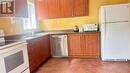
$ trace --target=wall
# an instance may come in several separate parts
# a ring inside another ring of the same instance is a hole
[[[11,35],[15,35],[24,33],[23,32],[22,23],[22,19],[20,18],[11,18],[13,19],[9,18],[0,18],[0,29],[3,29],[5,33],[6,36]]]
[[[14,18],[10,17],[6,18],[8,17],[0,17],[0,29],[4,30],[6,36],[13,35],[23,34],[24,33],[23,26],[23,17],[19,18],[21,17]],[[28,1],[32,3],[35,1],[33,0],[28,0]],[[20,13],[23,11],[19,10]],[[18,0],[17,2],[19,2]],[[19,9],[20,9],[20,8],[19,7]],[[26,0],[25,0],[25,1],[26,1]]]
[[[102,5],[111,4],[121,3],[125,3],[128,1],[126,0],[88,0],[90,1],[90,5],[89,16],[82,17],[68,18],[57,19],[45,20],[40,20],[39,23],[39,28],[42,30],[58,30],[71,29],[75,26],[73,25],[80,25],[80,26],[85,23],[98,23],[98,14],[99,10],[98,12],[100,6]],[[0,18],[0,29],[3,29],[5,33],[5,35],[15,35],[24,33],[22,26],[23,22],[22,23],[22,18],[19,18],[15,19],[16,21],[12,23],[11,19],[9,18]],[[33,0],[28,0],[31,1],[33,2]],[[129,1],[130,3],[130,0]]]
[[[90,6],[89,11],[89,16],[79,17],[67,18],[55,19],[41,20],[39,22],[39,28],[42,30],[60,30],[71,29],[75,26],[73,25],[77,25],[81,26],[86,23],[98,23],[99,19],[98,21],[99,16],[98,18],[99,10],[99,9],[101,5],[114,4],[122,3],[126,3],[129,1],[127,0],[88,0],[90,1],[89,8]]]

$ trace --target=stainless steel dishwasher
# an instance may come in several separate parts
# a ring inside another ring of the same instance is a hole
[[[55,57],[68,57],[68,48],[67,39],[67,35],[52,35],[51,38],[51,42],[52,46],[51,44],[52,48],[52,56]]]

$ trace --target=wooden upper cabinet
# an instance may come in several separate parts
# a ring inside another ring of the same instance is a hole
[[[88,3],[89,5],[88,0],[74,0],[73,6],[74,4],[74,10],[73,8],[74,12],[73,10],[74,14],[73,16],[87,16],[89,11],[88,10]]]
[[[38,0],[36,2],[36,8],[37,18],[40,19],[45,19],[49,17],[48,8],[48,0],[40,0],[42,1]]]
[[[59,18],[60,16],[60,0],[48,0],[48,7],[49,11],[48,9],[49,17],[47,18]]]
[[[36,11],[38,16],[37,18],[41,19],[45,19],[45,18],[47,19],[52,18],[50,19],[55,18],[64,18],[69,17],[84,16],[88,16],[88,11],[89,13],[88,7],[89,5],[88,0],[36,0]]]
[[[36,8],[37,18],[40,19],[46,19],[53,18],[57,18],[61,17],[60,10],[60,5],[59,7],[60,3],[60,0],[36,0]]]
[[[69,17],[73,16],[73,0],[60,0],[60,7],[61,17]]]
[[[69,52],[69,56],[73,57],[74,56],[82,56],[83,55],[82,46],[81,47],[82,41],[82,35],[78,34],[68,34],[68,40]]]

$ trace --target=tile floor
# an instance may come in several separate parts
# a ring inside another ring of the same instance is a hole
[[[66,59],[64,58],[56,59],[53,58],[51,59],[46,63],[39,68],[35,73],[130,73],[130,61],[128,62],[102,62],[101,60],[97,59]]]

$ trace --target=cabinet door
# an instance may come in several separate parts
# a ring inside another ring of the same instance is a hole
[[[99,33],[87,33],[89,34],[84,34],[85,39],[85,43],[84,46],[85,44],[84,52],[84,56],[94,58],[99,58]]]
[[[35,44],[32,40],[28,40],[30,41],[26,41],[28,42],[27,46],[28,50],[29,64],[30,69],[31,73],[36,67],[36,63],[35,65],[36,62],[36,60],[35,49],[36,48],[35,46],[34,48]]]
[[[37,68],[39,68],[37,67],[50,57],[51,53],[50,52],[50,39],[49,35],[44,35],[46,36],[43,36],[29,40],[27,40],[28,44],[27,46],[28,50],[29,59],[30,71],[32,72]]]
[[[60,0],[60,7],[61,17],[69,17],[73,16],[73,0]]]
[[[39,43],[38,41],[39,49],[39,55],[41,58],[40,62],[41,60],[42,62],[46,60],[46,59],[50,57],[51,53],[50,52],[50,39],[49,35],[47,35],[43,37],[39,37]]]
[[[49,35],[45,35],[47,36],[42,36],[32,40],[35,40],[35,48],[36,46],[35,53],[37,61],[36,59],[37,68],[41,63],[42,63],[48,58],[50,57],[50,44]]]
[[[42,62],[42,56],[41,56],[43,52],[42,51],[44,50],[40,49],[43,47],[40,46],[41,42],[40,43],[41,39],[40,38],[37,38],[27,41],[28,43],[28,47],[27,45],[28,49],[29,61],[30,70],[31,72],[35,70]]]
[[[43,41],[42,42],[44,43],[41,43],[45,46],[43,46],[44,54],[43,52],[44,56],[45,60],[46,59],[50,57],[51,56],[50,45],[50,37],[51,36],[47,35],[43,37]]]
[[[74,0],[74,9],[73,13],[74,11],[74,16],[87,16],[89,11],[88,10],[88,3],[89,5],[88,0]]]
[[[44,49],[43,51],[42,40],[43,42],[42,37],[39,37],[32,40],[35,40],[35,48],[36,46],[35,53],[37,61],[36,59],[37,68],[40,64],[41,64],[43,60],[42,61],[43,55],[43,53]]]
[[[60,16],[60,0],[48,0],[48,10],[49,16],[47,17],[52,18],[59,18]]]
[[[44,19],[48,18],[49,13],[48,12],[48,0],[37,0],[35,1],[36,3],[36,11],[37,17],[40,21],[40,19]]]
[[[80,34],[69,34],[68,37],[68,42],[69,50],[68,48],[69,52],[69,56],[74,57],[72,56],[78,57],[79,56],[83,56],[82,45],[82,35]]]

